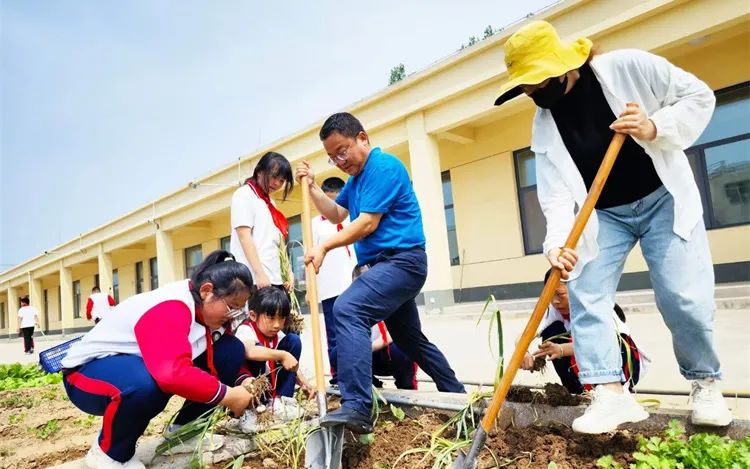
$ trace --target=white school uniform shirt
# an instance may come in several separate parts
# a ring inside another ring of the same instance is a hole
[[[317,276],[318,297],[320,301],[336,297],[349,287],[352,281],[352,272],[357,263],[356,255],[353,246],[347,246],[334,249],[328,252]],[[321,216],[317,216],[312,221],[313,245],[318,246],[339,231],[336,225]],[[344,229],[350,222],[348,217],[341,224]]]
[[[93,319],[101,319],[107,315],[112,307],[109,302],[109,294],[101,292],[97,292],[90,295],[89,299],[91,300],[93,305],[91,315]]]
[[[18,315],[20,319],[20,328],[32,327],[36,325],[35,317],[38,317],[39,313],[35,307],[31,306],[23,306],[18,310]]]
[[[246,324],[242,324],[236,329],[235,336],[243,342],[249,342],[264,346],[262,341],[259,339],[257,334],[255,330],[252,326]],[[277,349],[278,345],[285,336],[284,331],[279,331],[277,335],[276,347],[270,347],[276,349]],[[265,373],[270,373],[270,369],[267,361],[265,367]],[[273,341],[266,341],[272,345]]]
[[[230,251],[235,257],[237,261],[242,263],[249,268],[255,281],[256,274],[246,257],[235,228],[246,226],[252,228],[252,236],[263,268],[271,283],[275,285],[282,285],[281,268],[279,254],[279,245],[281,233],[274,223],[270,212],[265,202],[259,198],[246,183],[234,192],[231,203],[231,222]]]
[[[635,140],[651,158],[655,169],[664,186],[674,199],[674,233],[684,240],[689,239],[691,232],[702,217],[702,202],[689,162],[683,150],[691,146],[709,123],[715,106],[715,98],[712,90],[695,76],[673,65],[663,58],[641,50],[625,49],[594,56],[590,65],[600,84],[606,99],[615,115],[619,115],[629,102],[639,103],[658,129],[655,141]],[[562,247],[574,223],[574,207],[583,205],[587,191],[582,177],[564,144],[550,110],[538,108],[533,123],[531,150],[535,152],[538,198],[546,220],[547,232],[543,247],[544,254],[557,247]],[[577,278],[584,266],[598,255],[597,235],[598,231],[598,217],[593,211],[577,247],[579,260],[570,278]]]

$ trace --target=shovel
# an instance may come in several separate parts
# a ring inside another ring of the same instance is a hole
[[[305,456],[305,469],[340,469],[344,436],[344,426],[340,425],[329,429],[319,428],[313,431],[307,438]],[[315,267],[310,262],[306,267],[306,285],[312,325],[313,351],[318,405],[320,419],[327,414],[326,389],[324,378],[319,307]],[[311,205],[309,189],[309,185],[302,180],[302,228],[303,242],[305,250],[312,248]]]
[[[561,271],[554,268],[544,287],[533,312],[509,362],[508,366],[495,390],[491,403],[473,437],[472,444],[467,455],[461,451],[453,465],[453,469],[476,469],[479,455],[486,442],[487,436],[497,418],[499,412],[518,369],[531,342],[535,336],[542,318],[558,286],[561,276]],[[586,224],[596,204],[618,154],[626,138],[625,134],[615,133],[605,155],[591,187],[564,246],[571,249],[575,248]]]

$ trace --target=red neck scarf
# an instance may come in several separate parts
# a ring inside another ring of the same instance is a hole
[[[211,375],[218,378],[218,374],[214,364],[213,353],[213,343],[212,332],[210,328],[205,325],[203,318],[201,305],[196,305],[195,311],[196,321],[200,324],[204,326],[206,333],[206,346],[207,362],[207,366]]]
[[[340,223],[339,222],[336,226],[337,228],[337,232],[339,232],[343,230],[343,225]],[[351,258],[351,253],[348,245],[344,245],[345,248],[349,257]],[[327,219],[325,216],[321,215],[321,220],[323,221],[327,221]]]
[[[257,338],[261,345],[267,348],[276,350],[279,342],[278,335],[276,335],[269,341],[259,328],[256,322],[248,319],[245,324],[250,326],[254,329]],[[267,361],[270,372],[270,377],[272,397],[276,398],[276,385],[277,375],[276,370],[277,366],[276,362],[271,360]]]
[[[264,201],[271,214],[274,225],[278,228],[285,240],[288,236],[289,228],[287,219],[283,213],[279,211],[271,201],[269,195],[252,179],[247,179],[247,185],[253,190],[257,197]]]

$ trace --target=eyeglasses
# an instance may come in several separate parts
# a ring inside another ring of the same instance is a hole
[[[328,161],[331,166],[336,166],[341,163],[345,162],[348,158],[348,153],[351,147],[352,146],[347,146],[346,148],[337,154],[331,157],[329,157]]]
[[[231,308],[228,304],[223,298],[222,301],[225,305],[227,309],[227,315],[229,319],[234,319],[239,317],[244,314],[244,306],[240,308]]]

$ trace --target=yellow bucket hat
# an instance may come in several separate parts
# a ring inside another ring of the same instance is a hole
[[[505,61],[510,80],[501,87],[500,96],[495,100],[495,105],[500,105],[522,93],[521,85],[533,85],[538,84],[549,78],[560,76],[571,70],[576,69],[583,65],[588,58],[593,44],[589,39],[583,37],[570,44],[562,44],[554,27],[546,21],[535,21],[521,28],[510,37],[504,45]]]

